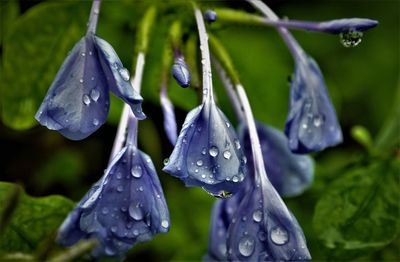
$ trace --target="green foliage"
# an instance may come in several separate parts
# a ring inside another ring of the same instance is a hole
[[[3,123],[15,129],[26,129],[31,127],[36,124],[34,116],[57,71],[68,52],[84,32],[85,18],[83,11],[88,4],[76,3],[43,3],[31,9],[16,20],[5,40],[3,48],[3,65],[1,75],[1,86],[0,84]]]
[[[0,235],[0,253],[13,252],[23,252],[30,253],[36,250],[40,244],[52,235],[57,229],[68,213],[74,206],[73,202],[61,196],[52,196],[36,198],[30,196],[22,192],[16,204],[14,212],[11,219],[3,231]],[[8,200],[9,196],[15,189],[16,185],[10,183],[0,182],[0,203],[4,203]],[[6,207],[6,204],[0,205],[0,214],[2,214]]]
[[[399,220],[400,208],[399,204],[400,194],[399,188],[400,184],[400,160],[392,160],[390,161],[374,161],[364,166],[358,166],[350,170],[339,179],[335,181],[317,203],[313,222],[315,230],[323,241],[324,245],[328,248],[328,257],[335,260],[348,259],[367,254],[390,243],[395,239],[399,232],[400,221]]]

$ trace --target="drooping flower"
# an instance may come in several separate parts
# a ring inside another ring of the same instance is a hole
[[[289,148],[296,153],[306,153],[320,151],[328,147],[336,145],[342,142],[342,132],[334,109],[329,98],[321,71],[316,63],[311,57],[305,56],[296,59],[296,66],[294,75],[291,84],[289,112],[285,127],[285,132],[289,139]]]
[[[142,98],[132,87],[129,81],[129,73],[123,66],[114,49],[104,40],[89,32],[73,48],[61,67],[36,115],[36,119],[44,126],[52,130],[56,130],[66,137],[73,140],[79,140],[85,138],[97,130],[106,120],[109,110],[109,90],[131,106],[133,112],[138,119],[146,118],[141,109]]]
[[[226,196],[227,192],[232,193],[237,192],[246,174],[246,159],[234,129],[231,124],[221,110],[216,106],[213,95],[210,58],[205,27],[202,15],[200,11],[196,9],[195,14],[199,32],[202,53],[203,69],[203,103],[188,113],[174,149],[163,171],[181,179],[187,186],[200,186],[212,195],[221,196]]]
[[[100,244],[93,252],[94,257],[105,256],[121,257],[136,243],[150,240],[155,234],[168,231],[170,223],[168,210],[160,183],[153,164],[149,156],[139,150],[131,144],[127,144],[112,160],[103,176],[84,197],[63,223],[59,230],[57,239],[60,244],[67,246],[72,245],[83,238],[96,238]]]
[[[167,90],[166,86],[162,86],[160,92],[160,103],[162,110],[164,119],[163,123],[164,127],[164,129],[169,140],[172,145],[175,145],[177,138],[177,127],[175,114],[174,109],[174,107],[167,94]]]
[[[206,10],[204,14],[204,18],[207,22],[212,23],[216,21],[217,19],[217,13],[215,11],[211,10]]]
[[[274,128],[256,121],[257,131],[259,138],[267,175],[271,183],[281,196],[287,197],[299,195],[312,184],[314,173],[314,165],[310,156],[294,154],[289,150],[287,138],[284,133]],[[251,149],[251,146],[247,127],[242,123],[238,131],[241,143],[244,147],[248,161],[248,165],[249,173],[254,172]]]
[[[190,73],[187,65],[183,57],[184,56],[179,55],[181,56],[176,57],[173,64],[171,72],[176,81],[180,86],[185,88],[190,86]]]
[[[167,164],[163,170],[168,173],[179,178],[188,186],[200,186],[213,195],[219,195],[227,191],[232,193],[237,191],[246,174],[246,160],[239,141],[231,124],[214,102],[210,100],[206,102],[189,112],[186,118],[174,149]]]

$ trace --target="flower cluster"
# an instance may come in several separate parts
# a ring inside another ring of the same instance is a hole
[[[363,31],[376,26],[378,22],[367,19],[343,19],[317,23],[300,21],[280,20],[263,2],[256,0],[247,0],[266,17],[246,18],[246,21],[257,21],[277,28],[288,47],[295,61],[295,71],[291,81],[289,110],[284,132],[255,120],[246,94],[227,52],[215,37],[210,35],[212,50],[212,61],[209,48],[205,20],[210,23],[217,22],[218,12],[208,10],[203,14],[194,4],[194,14],[200,42],[202,73],[202,103],[189,112],[178,135],[174,107],[168,96],[167,82],[170,74],[182,88],[191,86],[191,69],[186,62],[181,47],[182,33],[180,21],[176,21],[172,24],[169,38],[163,52],[160,93],[160,102],[164,117],[164,128],[168,138],[174,148],[163,169],[167,173],[180,179],[188,187],[200,187],[213,196],[220,197],[214,204],[211,220],[208,252],[204,259],[215,261],[302,261],[311,259],[303,232],[295,217],[283,202],[282,197],[298,196],[312,184],[314,173],[314,164],[312,158],[306,154],[334,146],[342,141],[342,132],[319,66],[301,47],[286,28],[293,28],[341,35],[343,44],[349,46],[358,44]],[[129,72],[123,66],[114,49],[104,40],[95,35],[101,0],[93,0],[87,34],[76,44],[62,65],[36,115],[37,120],[49,129],[58,131],[67,138],[74,140],[83,139],[95,132],[106,120],[109,109],[109,90],[123,100],[125,104],[108,166],[100,180],[94,185],[71,212],[59,229],[57,240],[61,245],[70,246],[81,239],[95,238],[99,243],[92,253],[93,257],[108,256],[123,258],[126,252],[136,243],[150,240],[155,234],[168,232],[170,225],[169,213],[161,185],[150,157],[137,148],[138,121],[146,118],[141,107],[142,99],[140,92],[149,34],[156,15],[156,8],[151,6],[145,14],[139,28],[135,76],[130,80]],[[212,83],[211,60],[215,65],[235,111],[239,125],[236,129],[217,105]]]

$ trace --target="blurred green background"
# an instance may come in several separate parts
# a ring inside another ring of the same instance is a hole
[[[375,261],[400,261],[399,216],[400,197],[399,178],[399,120],[400,5],[398,1],[275,1],[266,1],[280,16],[294,19],[316,21],[352,17],[364,17],[379,20],[379,26],[366,33],[360,45],[354,48],[344,48],[336,36],[298,31],[292,32],[303,47],[320,65],[344,132],[344,144],[314,155],[316,170],[314,185],[301,196],[285,200],[303,228],[314,261],[336,260]],[[69,51],[85,32],[91,1],[33,1],[0,0],[0,73],[0,180],[20,184],[31,197],[24,195],[10,223],[15,229],[6,228],[0,236],[0,256],[18,252],[36,254],[73,205],[71,201],[78,201],[102,174],[107,164],[123,103],[113,97],[108,122],[86,140],[76,142],[67,140],[59,134],[37,125],[34,116],[59,67]],[[158,98],[160,82],[161,56],[171,22],[180,18],[184,25],[184,41],[196,33],[193,14],[185,1],[105,1],[102,5],[97,34],[112,45],[127,68],[131,68],[135,50],[135,39],[138,22],[149,4],[158,4],[158,17],[151,36],[142,90],[145,101],[143,109],[149,118],[139,124],[139,147],[151,156],[157,168],[171,214],[171,229],[168,234],[158,235],[152,241],[136,245],[128,255],[128,260],[147,261],[199,261],[206,252],[210,212],[214,199],[203,191],[195,188],[185,188],[181,182],[161,171],[163,160],[173,151],[162,129],[162,116]],[[216,22],[207,28],[223,42],[232,57],[248,94],[257,119],[281,129],[284,125],[288,108],[289,86],[287,80],[293,71],[293,61],[285,45],[273,28]],[[169,84],[169,93],[176,107],[178,126],[182,124],[187,111],[199,104],[194,88],[182,89],[171,80]],[[249,5],[241,1],[197,1],[202,9],[224,6],[254,12]],[[218,102],[232,122],[236,123],[232,110],[217,78],[214,74]],[[11,184],[0,183],[0,211],[4,210],[10,200]],[[34,230],[19,230],[25,222],[24,217],[35,217]],[[45,218],[38,216],[36,205],[48,211]],[[352,135],[355,126],[363,126],[365,133]],[[61,195],[66,198],[36,198],[50,195]],[[50,225],[44,222],[53,215]],[[63,206],[63,211],[59,210],[57,203]]]

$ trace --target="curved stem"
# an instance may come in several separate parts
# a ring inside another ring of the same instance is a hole
[[[210,55],[208,43],[208,38],[202,13],[197,7],[194,7],[196,21],[198,29],[199,36],[200,42],[201,57],[203,76],[203,103],[209,100],[213,100],[213,92],[211,66]]]
[[[218,61],[213,57],[212,56],[212,61],[222,82],[223,86],[225,89],[234,110],[236,116],[239,121],[241,121],[245,119],[242,107],[242,105],[235,90],[233,89],[235,88],[231,80],[228,76],[227,73],[222,66],[219,61]]]
[[[87,34],[91,33],[94,34],[96,33],[98,18],[100,11],[101,0],[93,0],[89,18],[88,26],[87,30]]]
[[[306,55],[304,51],[301,47],[297,41],[287,29],[282,27],[278,27],[277,29],[280,34],[287,45],[295,60],[298,59],[303,59]],[[250,3],[257,9],[272,21],[279,21],[279,18],[266,4],[259,0],[246,0]]]

